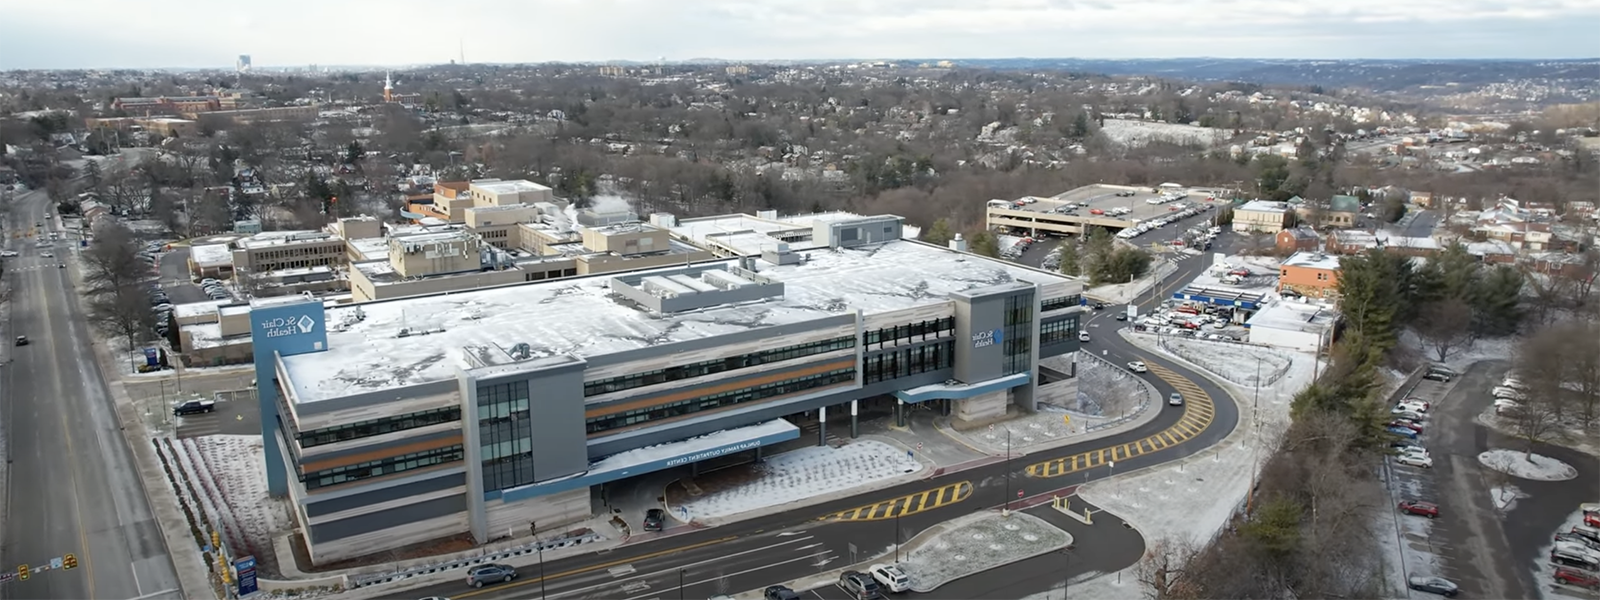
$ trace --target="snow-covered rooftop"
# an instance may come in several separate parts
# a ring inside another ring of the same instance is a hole
[[[182,331],[189,333],[192,349],[211,348],[239,344],[250,344],[252,340],[249,335],[223,337],[220,323],[201,323],[182,327]]]
[[[552,188],[525,180],[499,180],[495,181],[472,181],[471,186],[496,194],[543,191],[548,191]]]
[[[389,248],[387,238],[362,238],[358,239],[347,240],[347,245],[360,255],[360,259],[371,260],[387,260]]]
[[[173,307],[173,312],[174,318],[180,319],[197,317],[209,314],[214,314],[219,306],[230,303],[232,300],[210,300],[204,301],[178,304]]]
[[[671,230],[673,234],[702,245],[707,245],[713,241],[720,244],[738,248],[740,243],[770,243],[777,240],[770,235],[777,232],[810,230],[812,221],[804,220],[808,216],[794,216],[779,220],[770,220],[743,214],[681,220]],[[739,243],[732,240],[744,240]]]
[[[1247,326],[1253,328],[1260,327],[1281,330],[1317,333],[1328,331],[1334,324],[1336,313],[1328,307],[1312,304],[1289,301],[1280,301],[1267,306],[1260,310],[1247,321]]]
[[[237,242],[242,248],[256,248],[299,243],[323,242],[338,239],[333,234],[321,231],[305,230],[303,231],[282,231],[264,232],[242,239]]]
[[[198,266],[203,268],[224,266],[232,264],[232,254],[227,245],[228,244],[212,244],[192,246],[190,252],[191,260]]]
[[[1024,279],[1041,284],[1059,283],[1069,278],[907,241],[851,249],[807,251],[803,263],[780,266],[758,261],[758,273],[785,283],[784,296],[771,300],[660,315],[614,300],[605,275],[364,304],[360,308],[340,306],[328,309],[328,351],[283,358],[297,401],[308,402],[453,378],[458,366],[470,368],[461,349],[468,346],[508,348],[519,343],[531,344],[534,357],[561,355],[593,356],[845,314],[857,308],[872,314],[946,302],[948,294]],[[642,275],[682,268],[673,267],[635,274]],[[400,330],[410,328],[412,335],[399,337]]]
[[[1327,270],[1338,270],[1340,263],[1340,257],[1318,252],[1297,252],[1283,262],[1283,266],[1291,266]]]
[[[1265,201],[1256,200],[1245,203],[1237,209],[1241,211],[1282,213],[1290,210],[1289,204],[1285,202]]]

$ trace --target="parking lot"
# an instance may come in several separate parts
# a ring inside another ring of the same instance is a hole
[[[1416,441],[1426,447],[1433,462],[1431,469],[1400,464],[1391,456],[1384,469],[1391,509],[1404,499],[1436,503],[1440,514],[1435,520],[1395,513],[1395,535],[1403,540],[1406,571],[1449,578],[1459,585],[1463,598],[1533,598],[1539,588],[1551,588],[1547,555],[1552,535],[1582,502],[1594,502],[1597,486],[1596,459],[1573,450],[1541,444],[1534,447],[1536,453],[1558,458],[1577,468],[1579,477],[1565,481],[1535,481],[1507,476],[1482,466],[1477,455],[1491,448],[1525,448],[1525,444],[1482,426],[1474,420],[1494,402],[1490,392],[1504,377],[1509,366],[1504,361],[1486,361],[1475,364],[1450,382],[1422,381],[1405,396],[1431,403],[1423,431]],[[1560,588],[1560,594],[1577,598],[1600,597],[1571,588]],[[1498,497],[1515,501],[1496,505],[1494,490],[1500,490]]]

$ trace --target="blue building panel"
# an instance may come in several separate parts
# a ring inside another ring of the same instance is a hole
[[[1015,387],[1025,384],[1031,379],[1030,373],[1024,372],[989,380],[976,384],[937,384],[893,392],[897,398],[907,403],[917,403],[939,399],[965,399],[992,392]]]
[[[307,298],[296,302],[278,302],[251,308],[250,319],[258,402],[260,413],[269,493],[275,496],[282,496],[288,493],[285,463],[280,446],[275,440],[278,424],[278,387],[274,381],[276,372],[275,363],[278,356],[289,356],[327,350],[324,304],[318,300]]]

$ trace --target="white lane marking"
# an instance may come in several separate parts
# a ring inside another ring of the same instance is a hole
[[[784,561],[772,563],[733,573],[719,574],[718,576],[698,581],[693,581],[685,582],[683,587],[695,586],[713,582],[730,577],[746,574],[761,570],[796,562],[815,558],[826,555],[827,552],[814,553],[814,554]],[[644,596],[626,599],[629,600],[645,600]]]
[[[814,539],[814,535],[792,540],[771,545],[720,556],[697,562],[657,571],[643,573],[611,582],[558,592],[549,593],[546,598],[557,598],[579,594],[610,586],[619,583],[625,583],[631,580],[640,579],[656,575],[665,575],[703,565],[725,561],[728,559],[803,542]],[[809,555],[801,559],[810,558]]]

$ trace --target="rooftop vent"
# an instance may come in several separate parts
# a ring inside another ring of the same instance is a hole
[[[521,342],[514,345],[507,353],[515,360],[527,360],[532,357],[532,349],[531,345],[525,342]]]

